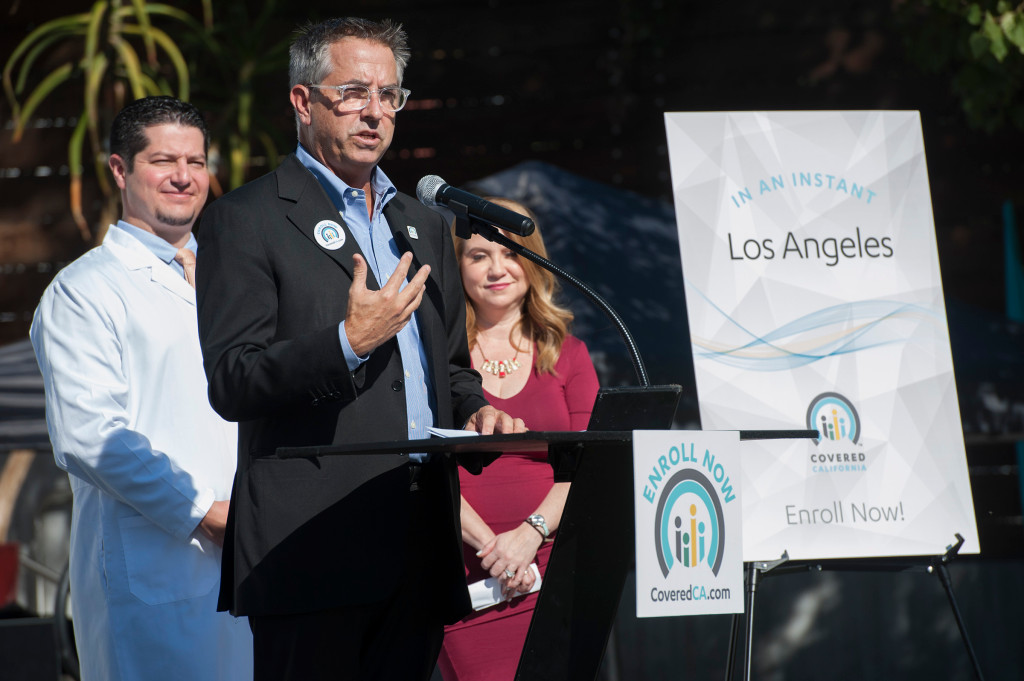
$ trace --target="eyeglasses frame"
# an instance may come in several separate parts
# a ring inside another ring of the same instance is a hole
[[[360,107],[356,109],[346,109],[350,112],[356,112],[361,111],[368,107],[373,96],[376,94],[381,108],[391,113],[396,113],[402,110],[408,102],[411,92],[410,90],[397,86],[388,86],[378,89],[371,89],[367,86],[358,84],[348,84],[335,86],[318,84],[305,84],[305,87],[321,90],[336,90],[343,98],[346,90],[352,88],[363,88],[367,90],[368,94],[366,102]],[[380,98],[380,93],[387,90],[397,90],[403,92],[404,98],[401,107],[394,109],[386,108]]]

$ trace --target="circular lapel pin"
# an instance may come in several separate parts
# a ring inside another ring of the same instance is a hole
[[[342,227],[336,222],[332,220],[322,220],[315,225],[314,230],[314,236],[318,244],[324,248],[330,250],[335,250],[342,247],[346,240],[346,235]]]

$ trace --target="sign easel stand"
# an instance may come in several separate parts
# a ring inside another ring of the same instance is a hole
[[[745,601],[744,613],[733,615],[728,651],[725,680],[733,681],[737,660],[738,644],[742,628],[744,637],[743,664],[743,681],[750,681],[753,647],[753,619],[756,591],[761,581],[768,576],[827,569],[849,571],[894,572],[923,572],[936,575],[944,588],[965,648],[978,681],[984,681],[982,671],[971,642],[953,590],[947,566],[958,555],[965,538],[956,532],[956,544],[947,547],[946,553],[937,556],[905,557],[890,559],[861,559],[806,561],[790,561],[787,552],[774,561],[744,562],[745,578]]]

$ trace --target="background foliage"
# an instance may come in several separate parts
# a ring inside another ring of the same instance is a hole
[[[27,125],[47,98],[67,97],[70,89],[81,97],[80,113],[68,146],[69,206],[84,240],[89,241],[100,231],[91,229],[83,209],[82,186],[84,165],[91,162],[104,204],[95,224],[106,225],[116,217],[119,197],[109,181],[106,170],[106,134],[113,116],[129,100],[162,93],[193,101],[211,113],[213,194],[239,186],[248,179],[254,142],[262,152],[262,157],[273,166],[279,154],[273,126],[262,112],[255,83],[269,73],[280,74],[287,64],[287,42],[268,40],[267,31],[277,29],[274,0],[262,3],[256,12],[245,2],[200,0],[187,10],[144,0],[96,0],[89,11],[57,17],[35,28],[13,49],[3,70],[4,91],[13,116],[13,142],[20,141]]]
[[[83,212],[82,199],[83,160],[87,152],[95,169],[100,188],[106,200],[100,224],[106,224],[115,213],[118,199],[105,173],[106,157],[103,141],[112,115],[129,100],[157,94],[173,95],[186,100],[190,98],[190,75],[186,60],[174,37],[156,24],[165,19],[171,32],[202,30],[187,13],[168,5],[135,0],[126,5],[120,0],[97,0],[87,12],[58,17],[39,26],[17,45],[5,65],[3,73],[4,92],[11,107],[14,124],[13,139],[17,142],[40,105],[49,97],[63,95],[73,82],[81,92],[81,110],[68,147],[68,165],[70,172],[70,208],[84,240],[93,236]]]
[[[905,31],[908,51],[915,63],[928,73],[948,74],[951,89],[960,102],[968,124],[991,133],[1009,125],[1024,131],[1024,97],[1021,87],[1024,82],[1024,3],[1015,5],[1005,0],[917,0],[901,2],[897,7],[897,14]]]

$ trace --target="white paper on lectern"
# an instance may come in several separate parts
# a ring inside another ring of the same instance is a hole
[[[692,346],[703,429],[820,429],[821,440],[748,442],[743,445],[744,560],[771,560],[787,550],[793,559],[941,554],[959,532],[966,539],[962,552],[979,551],[945,314],[920,120],[917,112],[736,112],[665,114],[690,334],[679,346]]]
[[[438,427],[428,427],[428,432],[431,436],[445,438],[452,438],[474,436],[480,435],[477,432],[464,430],[437,428]]]

